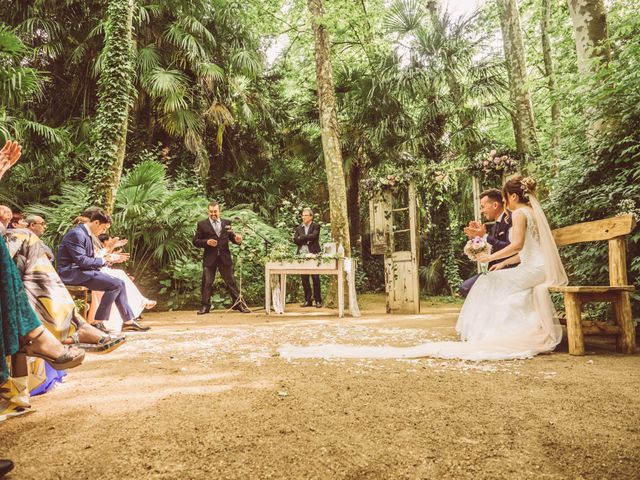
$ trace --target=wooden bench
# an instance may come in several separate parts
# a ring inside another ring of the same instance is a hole
[[[87,318],[90,306],[92,291],[85,286],[69,285],[65,285],[70,294],[74,300],[79,299],[83,301],[83,307],[81,313],[86,322]]]
[[[582,223],[554,230],[553,235],[558,248],[572,244],[608,240],[609,286],[561,286],[551,287],[550,292],[564,293],[564,300],[569,351],[570,355],[583,355],[585,351],[583,334],[615,335],[617,339],[616,345],[618,351],[629,354],[634,353],[636,348],[636,338],[631,309],[630,292],[634,291],[634,286],[628,284],[626,264],[626,238],[636,225],[632,214],[602,220]],[[612,302],[616,325],[610,325],[603,322],[582,322],[582,305],[591,302]]]

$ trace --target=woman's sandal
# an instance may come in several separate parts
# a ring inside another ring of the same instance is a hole
[[[82,350],[73,348],[64,344],[64,353],[57,358],[53,358],[45,354],[35,351],[32,347],[37,339],[44,334],[45,330],[44,327],[41,332],[33,338],[23,343],[17,353],[19,355],[26,355],[43,359],[48,362],[50,366],[57,370],[63,370],[75,367],[81,364],[86,353]]]
[[[81,343],[79,337],[79,331],[77,331],[69,337],[72,341],[72,345],[81,349],[87,352],[101,354],[110,353],[124,344],[126,339],[125,335],[105,335],[100,338],[97,343]],[[79,329],[83,329],[81,325]]]

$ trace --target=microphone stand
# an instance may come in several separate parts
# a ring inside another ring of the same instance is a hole
[[[241,305],[249,309],[243,297],[242,290],[243,269],[242,268],[243,259],[244,255],[242,254],[238,256],[240,273],[238,287],[238,296],[236,300],[227,311],[228,312],[234,309],[237,305]],[[258,232],[251,226],[247,224],[244,220],[239,217],[234,217],[233,220],[239,222],[243,227],[251,232],[256,235],[264,241],[265,257],[268,253],[268,248],[272,243],[264,236]],[[265,309],[264,307],[260,308],[254,309],[251,311],[253,312]]]
[[[251,225],[247,224],[244,220],[239,217],[234,217],[234,219],[233,220],[238,222],[244,227],[264,241],[264,255],[266,256],[268,253],[269,246],[271,246],[271,241],[268,239],[263,235],[254,229]]]

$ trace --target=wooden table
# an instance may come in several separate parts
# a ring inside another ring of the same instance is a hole
[[[309,260],[295,261],[267,262],[265,265],[265,305],[266,313],[270,315],[271,305],[271,275],[280,275],[280,279],[281,293],[283,301],[283,312],[286,304],[286,274],[314,275],[337,275],[338,279],[338,314],[341,319],[344,315],[344,259],[332,260],[326,260],[319,264],[314,258]]]

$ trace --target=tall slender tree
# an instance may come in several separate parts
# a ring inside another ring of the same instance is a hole
[[[513,105],[512,118],[518,151],[526,159],[530,155],[539,151],[532,103],[528,85],[528,77],[517,0],[497,0],[499,9],[504,51],[509,80],[511,101]]]
[[[608,37],[606,11],[603,0],[568,0],[569,10],[573,25],[579,71],[584,77],[597,72],[600,67],[608,62],[610,58],[610,52],[606,42]],[[594,141],[596,137],[606,132],[611,126],[609,122],[592,107],[586,110],[588,121],[588,137],[590,142]]]
[[[552,130],[551,137],[551,149],[554,156],[557,155],[557,150],[559,146],[560,136],[560,118],[561,112],[560,107],[560,103],[556,95],[557,91],[556,77],[549,34],[549,26],[551,18],[552,4],[552,0],[542,0],[541,23],[541,38],[545,75],[547,78],[548,87],[551,98],[551,126]]]
[[[331,48],[329,36],[325,25],[323,0],[308,0],[308,7],[310,12],[315,44],[316,74],[319,114],[322,144],[329,194],[330,217],[333,239],[342,243],[346,254],[350,255],[350,241],[346,190],[337,119],[335,91],[331,61]]]

